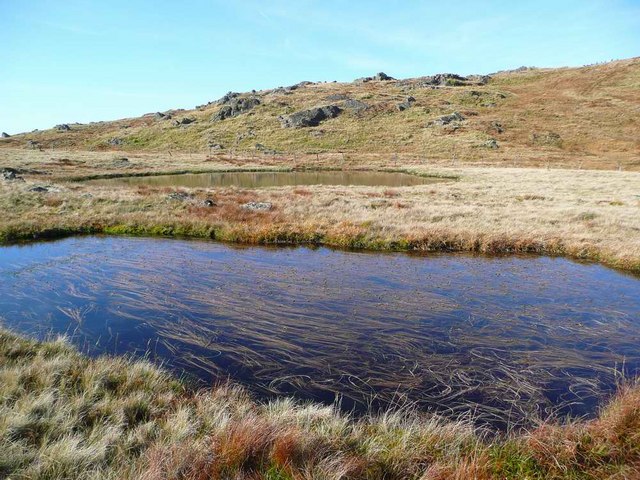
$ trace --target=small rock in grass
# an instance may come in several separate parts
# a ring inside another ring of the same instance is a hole
[[[248,210],[255,211],[266,211],[271,209],[272,208],[272,204],[268,202],[248,202],[248,203],[241,205],[241,208]]]
[[[437,118],[430,123],[442,126],[447,125],[453,122],[462,122],[466,118],[458,112],[453,112],[453,113],[446,115],[441,116]]]
[[[184,201],[192,197],[193,196],[189,194],[184,192],[174,192],[167,195],[167,199],[172,200]]]
[[[3,180],[8,181],[24,181],[24,179],[20,176],[18,176],[19,171],[12,168],[2,168],[4,169],[0,170],[0,176],[1,174]]]
[[[49,186],[39,185],[35,185],[28,188],[28,191],[33,192],[40,193],[57,192],[61,191],[59,189]]]

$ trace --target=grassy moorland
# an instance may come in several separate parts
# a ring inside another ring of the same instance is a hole
[[[312,404],[297,404],[285,399],[262,404],[253,401],[242,389],[224,384],[198,393],[147,362],[107,357],[87,359],[62,340],[38,343],[0,329],[0,477],[16,479],[244,479],[500,479],[631,479],[640,476],[640,389],[637,384],[624,385],[593,420],[562,424],[542,423],[534,430],[496,437],[475,429],[465,421],[451,422],[409,411],[391,412],[378,417],[350,418],[331,407]]]
[[[537,68],[493,74],[489,80],[471,77],[463,82],[449,77],[434,85],[433,79],[420,78],[399,80],[344,83],[321,82],[241,94],[236,98],[260,103],[221,121],[216,117],[230,102],[210,102],[194,109],[169,111],[163,116],[153,114],[113,121],[62,125],[56,128],[19,134],[0,140],[0,148],[96,151],[153,152],[168,156],[169,152],[207,152],[210,145],[227,154],[264,157],[265,153],[276,152],[289,156],[341,154],[360,157],[364,165],[377,156],[424,159],[457,159],[465,164],[515,166],[544,166],[550,164],[557,167],[639,170],[640,128],[638,121],[640,78],[640,57],[579,68],[544,69]],[[313,106],[335,105],[343,110],[338,116],[306,128],[282,128],[279,118]],[[435,118],[457,112],[465,119],[444,125],[434,124]],[[408,105],[401,110],[398,104]]]
[[[319,83],[242,95],[261,100],[254,108],[230,119],[212,121],[224,106],[213,102],[196,109],[140,117],[15,135],[0,140],[0,167],[8,176],[0,179],[0,243],[86,233],[188,236],[257,243],[310,243],[371,249],[472,251],[491,253],[528,252],[593,260],[640,272],[640,127],[638,123],[640,64],[639,58],[574,69],[530,69],[496,74],[485,84],[447,82],[434,88],[420,86],[420,81],[374,81],[363,83]],[[120,358],[85,359],[64,342],[35,343],[2,330],[0,340],[0,478],[212,479],[216,478],[325,479],[351,478],[484,479],[624,479],[640,478],[640,390],[637,384],[622,386],[594,420],[560,424],[548,422],[531,431],[496,437],[475,429],[471,424],[421,416],[419,412],[392,412],[376,418],[351,419],[328,406],[298,405],[287,399],[260,405],[239,388],[226,385],[198,393],[148,363]],[[230,170],[307,168],[388,169],[452,178],[442,182],[406,188],[319,186],[257,189],[225,188],[174,188],[94,184],[77,180],[115,176]],[[281,128],[278,116],[319,105],[350,100],[365,102],[367,108],[347,108],[338,116],[308,128]],[[432,120],[457,111],[465,120],[438,127]],[[253,201],[270,202],[273,207],[263,211],[246,210],[241,205]],[[409,96],[415,97],[407,109],[396,108]]]
[[[453,177],[457,180],[403,188],[320,186],[247,189],[233,188],[197,189],[95,184],[68,180],[79,177],[140,174],[173,171],[206,171],[231,169],[316,168],[336,167],[333,157],[294,162],[292,158],[242,159],[223,156],[129,154],[125,167],[120,164],[119,156],[109,152],[28,152],[0,150],[4,164],[20,171],[26,181],[0,181],[0,239],[5,242],[82,233],[111,233],[150,235],[181,235],[254,243],[314,243],[344,247],[407,250],[454,250],[492,253],[529,252],[589,259],[631,270],[640,270],[640,174],[636,172],[547,168],[476,167],[446,162],[398,163],[383,159],[365,164],[355,158],[342,168],[401,169],[419,174]],[[240,206],[249,201],[265,201],[273,204],[269,211],[248,211]],[[29,189],[41,185],[52,187],[47,192],[34,192]],[[170,196],[178,190],[188,195],[180,201]],[[202,204],[207,198],[216,201],[212,208]]]

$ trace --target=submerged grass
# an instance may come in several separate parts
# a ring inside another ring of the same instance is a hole
[[[0,329],[0,467],[0,478],[76,479],[310,479],[558,479],[638,478],[640,474],[640,384],[624,384],[593,421],[566,423],[545,422],[532,431],[496,436],[476,429],[466,420],[454,422],[409,411],[388,412],[378,416],[353,419],[333,407],[298,403],[285,399],[259,404],[238,387],[226,384],[197,392],[146,361],[111,357],[85,358],[63,340],[39,343]]]

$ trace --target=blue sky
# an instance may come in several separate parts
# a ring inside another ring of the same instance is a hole
[[[113,119],[173,108],[188,108],[217,98],[230,90],[244,91],[292,84],[302,80],[345,81],[382,71],[399,78],[444,72],[483,73],[521,66],[574,66],[640,55],[640,0],[436,1],[343,1],[333,0],[257,1],[69,0],[0,0],[0,131],[12,133],[50,127],[58,123],[83,122]]]

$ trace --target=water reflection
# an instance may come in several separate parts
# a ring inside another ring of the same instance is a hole
[[[108,179],[94,180],[89,183],[104,185],[145,185],[159,187],[183,187],[198,188],[235,186],[245,188],[259,188],[279,186],[314,185],[373,186],[399,187],[429,184],[447,180],[433,177],[422,177],[415,175],[393,172],[353,171],[298,171],[294,172],[229,172],[132,177],[124,177]]]

